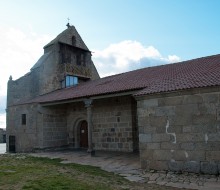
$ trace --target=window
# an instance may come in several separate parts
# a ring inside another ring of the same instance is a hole
[[[85,54],[81,53],[82,54],[78,54],[76,58],[77,60],[76,61],[77,65],[81,65],[86,66],[85,61]]]
[[[73,86],[77,84],[78,84],[78,77],[68,75],[64,78],[66,79],[62,81],[61,84],[62,88]]]
[[[85,65],[85,55],[83,54],[81,54],[81,62],[84,67]]]
[[[75,46],[76,46],[76,37],[74,36],[72,36],[72,45]]]
[[[71,63],[71,54],[69,53],[61,53],[60,57],[62,58],[60,58],[61,60],[62,65],[64,63]]]
[[[22,114],[22,125],[26,125],[26,114]]]

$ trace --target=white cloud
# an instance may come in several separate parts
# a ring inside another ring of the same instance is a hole
[[[175,55],[168,55],[167,57],[163,57],[157,49],[152,46],[144,47],[140,42],[127,40],[114,44],[112,44],[108,47],[103,50],[93,50],[94,54],[93,55],[93,60],[96,66],[98,71],[102,77],[127,71],[145,67],[158,65],[171,63],[180,61],[179,57]]]
[[[0,114],[6,106],[7,82],[11,74],[14,80],[22,76],[27,73],[34,64],[43,53],[43,46],[47,44],[52,38],[51,36],[42,35],[38,35],[32,32],[26,33],[18,29],[12,28],[0,28],[0,61],[1,67],[0,74],[1,78],[0,83]],[[5,118],[1,114],[0,118],[0,126],[5,125]],[[4,124],[1,123],[4,121]]]
[[[11,74],[14,80],[22,76],[30,70],[30,69],[43,53],[43,46],[49,42],[53,38],[52,36],[40,35],[37,34],[32,31],[31,26],[28,34],[18,29],[12,28],[0,28],[0,63],[2,68],[0,71],[1,80],[0,81],[0,128],[4,128],[6,125],[6,116],[4,111],[6,107],[7,82]],[[179,61],[181,59],[175,55],[170,55],[166,57],[161,56],[160,52],[152,46],[144,47],[140,42],[127,40],[119,43],[113,44],[103,50],[94,50],[93,59],[98,71],[102,77],[140,68],[144,67],[170,63]]]
[[[30,34],[27,34],[20,30],[13,28],[0,28],[0,61],[2,69],[0,71],[1,80],[0,83],[0,95],[6,95],[7,82],[11,74],[13,79],[17,79],[27,73],[33,65],[43,53],[43,47],[47,42],[51,40],[51,37],[45,35],[41,36],[35,34],[33,35],[30,31]]]

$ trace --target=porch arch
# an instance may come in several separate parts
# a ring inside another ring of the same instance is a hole
[[[82,122],[85,121],[87,122],[86,116],[80,116],[82,117],[78,117],[72,124],[72,133],[74,133],[74,148],[80,148],[80,127]]]

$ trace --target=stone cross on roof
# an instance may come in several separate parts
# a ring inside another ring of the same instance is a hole
[[[71,27],[70,26],[69,21],[70,20],[68,16],[67,20],[68,20],[67,26],[66,24],[67,28]]]

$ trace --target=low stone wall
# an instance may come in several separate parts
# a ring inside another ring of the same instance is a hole
[[[220,94],[216,92],[205,93],[189,94],[186,93],[178,96],[164,97],[160,96],[154,98],[149,96],[138,100],[137,106],[140,148],[140,157],[142,168],[160,170],[184,171],[189,172],[215,174],[220,173],[220,103]]]

